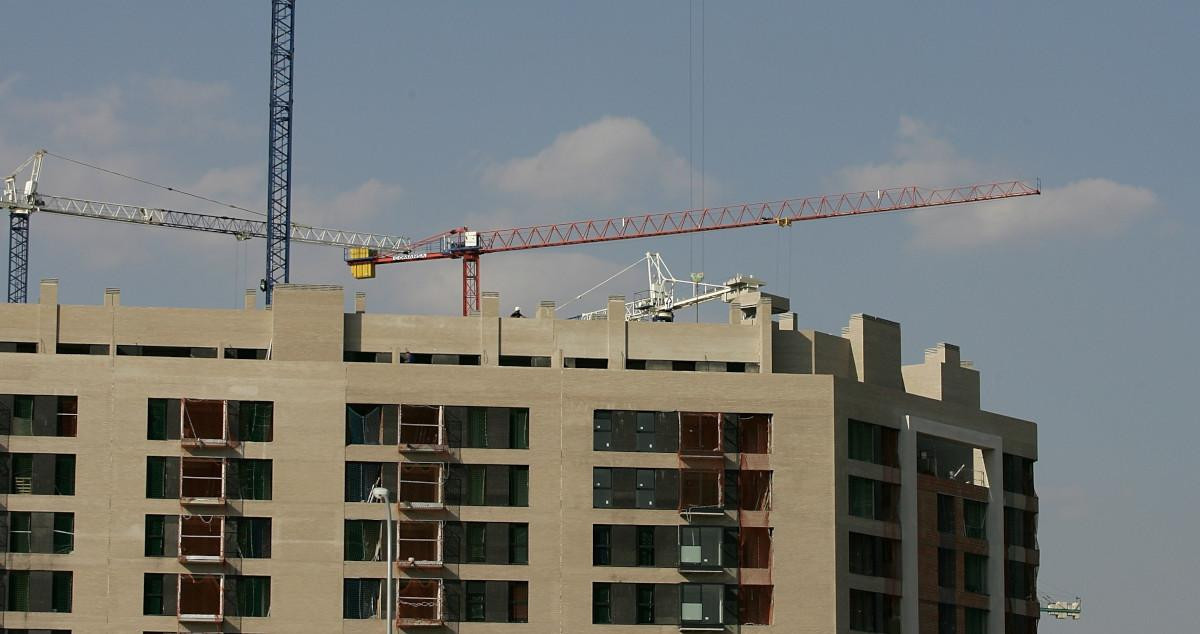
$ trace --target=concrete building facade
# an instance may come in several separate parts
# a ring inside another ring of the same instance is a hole
[[[46,280],[37,305],[0,305],[0,544],[4,552],[1,622],[5,632],[378,632],[389,602],[403,632],[554,632],[1023,633],[1036,631],[1037,503],[1032,474],[1038,446],[1034,423],[979,410],[979,375],[950,343],[930,348],[921,364],[901,365],[900,324],[865,315],[853,316],[841,336],[797,328],[793,314],[772,315],[771,296],[731,308],[729,324],[557,320],[551,303],[526,318],[501,318],[497,295],[484,294],[481,314],[468,317],[381,315],[366,312],[363,297],[349,314],[339,286],[278,286],[272,310],[220,310],[126,307],[112,289],[101,306],[58,305],[55,280]],[[395,601],[386,600],[386,505],[366,501],[374,487],[388,487],[397,524]],[[622,314],[622,298],[613,297],[608,314]]]

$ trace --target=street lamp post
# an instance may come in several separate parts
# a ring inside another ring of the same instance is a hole
[[[375,502],[382,502],[387,510],[386,537],[386,553],[387,565],[385,598],[386,630],[387,634],[393,634],[394,630],[393,607],[393,570],[394,562],[393,550],[394,530],[392,512],[390,504],[390,491],[385,487],[375,487],[370,492],[368,501]]]

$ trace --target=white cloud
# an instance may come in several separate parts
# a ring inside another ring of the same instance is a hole
[[[915,242],[920,246],[962,248],[1013,240],[1032,240],[1051,235],[1106,236],[1115,234],[1137,218],[1153,210],[1156,204],[1155,193],[1145,188],[1127,185],[1100,178],[1076,180],[1064,186],[1043,189],[1041,196],[1010,199],[913,214],[911,220],[918,230]]]
[[[223,105],[232,96],[232,90],[228,82],[220,81],[206,82],[173,77],[151,77],[140,81],[149,96],[164,106],[182,109],[205,109]]]
[[[690,169],[687,161],[656,137],[647,125],[638,119],[626,117],[605,117],[574,130],[560,134],[552,143],[532,156],[514,159],[486,167],[483,176],[483,184],[503,192],[548,202],[580,202],[609,204],[632,197],[649,193],[675,195],[687,193]]]
[[[1057,187],[1043,188],[1041,196],[1015,198],[912,213],[908,219],[916,228],[915,245],[927,248],[965,248],[1010,241],[1029,241],[1062,234],[1097,236],[1111,235],[1156,207],[1156,197],[1152,191],[1102,178],[1085,178]],[[838,174],[846,189],[870,191],[882,187],[913,185],[932,187],[958,185],[995,180],[1000,170],[961,155],[955,147],[928,125],[912,118],[901,117],[893,161],[849,167]]]

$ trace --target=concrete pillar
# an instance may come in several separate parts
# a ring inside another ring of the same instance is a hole
[[[501,325],[499,316],[500,296],[498,292],[486,291],[482,293],[479,316],[481,332],[481,366],[499,366],[500,349]]]
[[[865,314],[857,314],[852,316],[848,326],[845,330],[846,337],[850,340],[856,372],[860,382],[902,390],[904,386],[901,370],[901,332],[899,323]]]
[[[537,310],[536,317],[538,319],[554,319],[556,314],[556,306],[554,301],[541,301]]]
[[[796,321],[797,315],[793,312],[788,312],[781,314],[778,323],[778,329],[782,332],[790,332],[796,330]]]
[[[608,367],[611,370],[625,370],[627,355],[627,323],[625,319],[625,297],[620,295],[608,297],[607,310]]]
[[[38,352],[44,354],[55,354],[57,347],[59,314],[58,299],[58,280],[54,278],[41,279],[39,290],[39,323]]]
[[[104,305],[108,307],[116,307],[120,306],[120,288],[106,288],[105,290]]]
[[[755,325],[758,329],[759,367],[760,374],[769,374],[773,372],[773,341],[772,300],[768,297],[761,297],[756,308],[756,320]]]
[[[243,308],[248,311],[256,308],[256,289],[246,289],[244,295],[244,301]]]
[[[366,309],[366,293],[361,291],[355,292],[355,312],[359,314],[365,313]]]

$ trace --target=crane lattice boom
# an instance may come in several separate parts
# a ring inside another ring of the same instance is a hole
[[[943,188],[902,187],[756,203],[742,203],[711,208],[655,213],[476,232],[461,226],[418,241],[400,252],[377,252],[367,249],[350,249],[346,258],[356,279],[373,277],[376,264],[455,258],[463,259],[464,315],[478,309],[479,259],[481,254],[710,231],[764,225],[788,226],[799,221],[878,213],[993,200],[1040,194],[1040,186],[1016,180]]]

